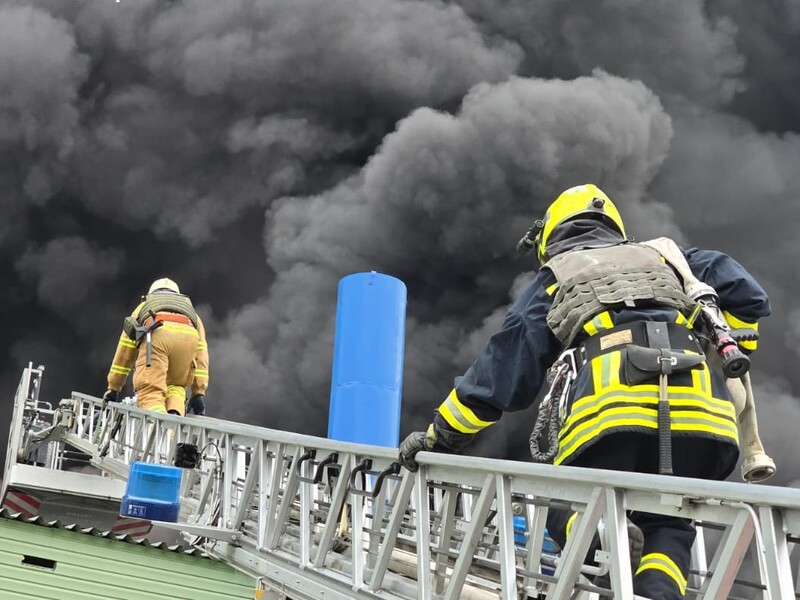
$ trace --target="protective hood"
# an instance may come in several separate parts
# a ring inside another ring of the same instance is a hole
[[[547,252],[550,259],[559,254],[575,249],[581,249],[607,246],[619,243],[625,239],[617,230],[598,219],[588,218],[575,218],[560,225],[551,233]]]

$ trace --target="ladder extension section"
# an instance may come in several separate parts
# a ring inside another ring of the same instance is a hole
[[[197,468],[185,470],[181,490],[181,514],[175,528],[210,555],[260,579],[265,588],[296,599],[317,598],[348,600],[354,597],[408,599],[626,598],[632,598],[625,514],[630,510],[691,518],[699,526],[686,598],[720,599],[741,597],[786,600],[799,596],[789,559],[800,540],[800,490],[795,489],[575,468],[421,452],[417,474],[399,468],[394,449],[353,444],[202,417],[179,417],[150,412],[120,403],[102,410],[102,400],[75,392],[70,399],[62,401],[52,422],[64,426],[58,438],[47,441],[56,457],[67,448],[85,453],[97,469],[125,480],[132,461],[173,464],[178,443],[196,444],[201,457]],[[547,511],[563,507],[579,512],[566,547],[557,555],[546,550],[545,527]],[[603,550],[597,554],[600,567],[583,566],[584,558],[596,532],[603,531]],[[13,428],[23,423],[14,413],[9,452],[27,437]],[[25,369],[17,401],[25,404],[32,369]],[[610,571],[611,590],[593,586],[591,577]],[[24,459],[16,448],[11,461]]]

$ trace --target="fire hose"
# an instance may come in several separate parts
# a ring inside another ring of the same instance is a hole
[[[685,293],[691,298],[698,300],[708,338],[715,351],[706,353],[708,360],[726,375],[725,383],[735,407],[744,456],[741,471],[742,478],[748,482],[760,482],[772,476],[776,471],[775,463],[765,452],[760,438],[756,416],[755,401],[749,376],[750,360],[739,348],[738,342],[758,339],[755,330],[744,330],[743,338],[733,333],[715,303],[716,295],[715,290],[695,277],[682,252],[673,240],[662,237],[642,243],[652,247],[672,266],[682,279]]]

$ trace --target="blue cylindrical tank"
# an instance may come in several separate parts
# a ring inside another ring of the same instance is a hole
[[[119,515],[149,520],[177,522],[180,506],[179,497],[182,469],[173,466],[147,463],[137,461],[131,464],[126,490],[121,502]]]
[[[398,447],[400,422],[407,293],[405,284],[397,278],[374,272],[356,273],[343,278],[339,281],[333,362],[328,437],[337,440],[392,447]]]

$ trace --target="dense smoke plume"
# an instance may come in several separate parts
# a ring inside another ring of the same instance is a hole
[[[394,0],[187,0],[5,1],[0,7],[0,230],[4,351],[0,382],[7,411],[22,367],[29,361],[46,365],[44,396],[54,400],[76,390],[101,395],[123,317],[154,278],[170,275],[192,296],[207,324],[212,363],[208,415],[314,434],[326,432],[337,281],[349,273],[373,269],[404,279],[409,295],[402,434],[425,425],[458,376],[469,366],[536,265],[514,254],[515,241],[563,188],[595,181],[619,203],[630,232],[640,239],[669,234],[684,244],[726,250],[751,270],[772,296],[774,315],[764,323],[754,371],[764,440],[780,467],[776,485],[800,479],[790,425],[800,419],[797,243],[800,204],[792,187],[800,155],[800,8],[796,2],[595,0],[462,0],[453,2]],[[472,452],[525,460],[530,420],[507,418],[485,434]]]

